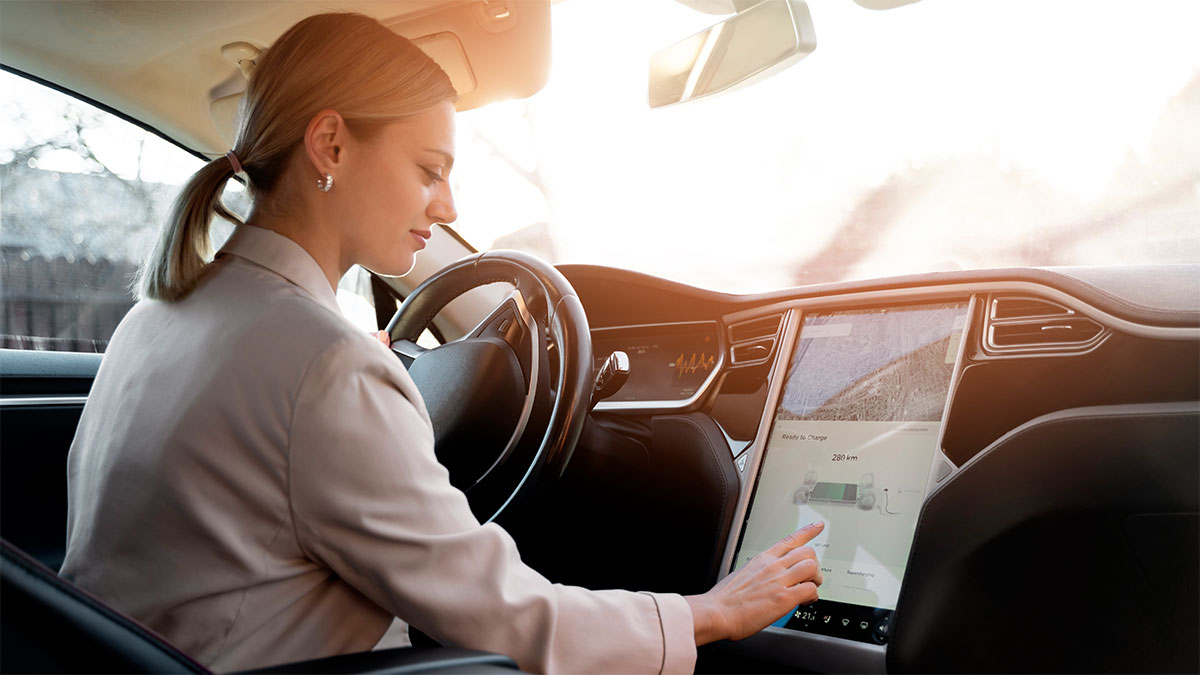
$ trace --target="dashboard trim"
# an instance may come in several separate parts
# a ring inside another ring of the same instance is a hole
[[[922,505],[937,487],[956,471],[956,465],[951,461],[950,473],[937,478],[942,461],[949,461],[945,454],[944,445],[946,426],[951,410],[966,364],[968,347],[976,337],[972,334],[977,326],[976,317],[982,304],[979,295],[970,295],[967,307],[966,322],[961,332],[959,346],[948,387],[947,395],[941,418],[941,424],[936,442],[934,455],[930,464]],[[914,535],[916,525],[914,522]]]
[[[737,533],[731,532],[719,566],[722,576],[729,575],[734,553],[743,536],[752,488],[759,471],[763,451],[774,417],[768,413],[776,409],[782,394],[782,385],[788,360],[780,355],[790,354],[794,348],[799,331],[794,329],[801,317],[801,311],[795,308],[788,308],[785,313],[782,322],[780,339],[777,346],[775,359],[770,371],[768,396],[753,441],[744,451],[748,456],[742,478],[739,495],[732,522],[738,529]]]
[[[87,395],[72,396],[50,395],[46,396],[24,395],[22,396],[0,397],[0,407],[55,406],[83,406],[87,400]]]
[[[945,296],[1007,292],[1017,292],[1039,294],[1060,303],[1113,329],[1138,336],[1158,339],[1189,340],[1200,340],[1200,326],[1176,327],[1147,325],[1120,318],[1055,288],[1038,283],[1025,281],[991,281],[958,283],[903,289],[887,289],[843,292],[834,295],[786,300],[725,315],[726,323],[743,320],[775,311],[797,308],[838,308],[851,309],[858,305],[870,305],[906,301],[934,300]]]

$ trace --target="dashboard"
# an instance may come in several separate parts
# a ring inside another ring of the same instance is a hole
[[[931,576],[951,577],[950,588],[969,588],[971,583],[953,577],[971,566],[952,556],[975,556],[989,544],[944,542],[956,509],[994,501],[984,516],[1012,513],[1018,530],[1063,508],[1055,499],[1095,500],[1097,477],[1051,481],[1063,494],[1052,498],[1040,493],[1023,506],[1000,496],[957,495],[958,488],[991,471],[997,456],[1024,452],[1023,438],[1091,418],[1182,414],[1196,421],[1200,322],[1196,308],[1200,274],[1193,269],[1134,273],[1124,277],[1108,269],[1083,280],[1074,271],[1023,270],[932,275],[903,282],[843,284],[756,296],[727,296],[602,268],[563,266],[593,320],[593,347],[598,362],[620,349],[631,357],[627,384],[595,408],[600,418],[646,421],[681,415],[708,417],[718,429],[738,484],[725,498],[727,516],[711,523],[715,576],[727,574],[801,525],[821,519],[827,527],[813,543],[826,580],[816,604],[796,608],[755,637],[722,648],[785,667],[872,672],[932,667],[956,628],[935,629],[928,618],[991,600],[976,587],[973,600],[935,597]],[[1168,442],[1177,469],[1194,465],[1197,445],[1187,433]],[[1103,508],[1160,514],[1163,504],[1130,506],[1136,497],[1105,497]],[[1189,515],[1197,510],[1195,485],[1185,486],[1172,507]],[[993,637],[1025,632],[995,624],[1005,614],[994,605],[994,618],[977,622]],[[1093,463],[1102,484],[1124,480]],[[1194,537],[1182,537],[1183,554],[1193,559]],[[954,505],[949,514],[931,515],[942,502]],[[1141,434],[1134,422],[1120,433]],[[1030,603],[1019,608],[1028,626]],[[640,298],[624,306],[612,298]],[[1160,562],[1180,550],[1150,557]],[[989,532],[992,542],[1011,533]],[[1029,464],[1051,461],[1045,453]],[[1039,544],[1052,535],[1034,533]],[[1191,514],[1178,527],[1196,523]]]

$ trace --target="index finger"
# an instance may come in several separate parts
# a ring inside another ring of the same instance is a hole
[[[783,538],[767,550],[776,557],[784,555],[789,551],[804,545],[820,534],[823,530],[824,526],[824,522],[815,522],[804,527]]]

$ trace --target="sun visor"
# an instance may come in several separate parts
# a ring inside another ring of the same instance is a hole
[[[477,91],[477,83],[462,44],[454,34],[448,31],[415,38],[413,42],[440,65],[450,78],[453,87],[460,97],[469,97]]]
[[[457,4],[438,10],[380,20],[390,29],[410,39],[445,70],[458,94],[456,108],[461,111],[477,108],[496,101],[528,97],[541,89],[548,80],[550,68],[550,0],[481,0],[467,4]],[[244,41],[222,46],[222,54],[230,63],[230,76],[209,91],[210,114],[215,127],[228,146],[233,146],[237,111],[250,69],[245,66],[257,55],[259,48]]]

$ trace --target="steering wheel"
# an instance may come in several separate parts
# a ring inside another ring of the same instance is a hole
[[[451,482],[465,492],[474,514],[482,522],[489,522],[535,493],[537,486],[560,476],[567,466],[590,409],[594,370],[589,327],[584,309],[572,286],[557,269],[537,257],[518,251],[486,251],[452,263],[421,283],[405,300],[387,326],[393,349],[405,364],[422,395],[433,424],[437,459],[449,469]],[[415,341],[444,306],[470,289],[496,282],[510,282],[516,289],[466,336],[432,349],[419,347]]]

